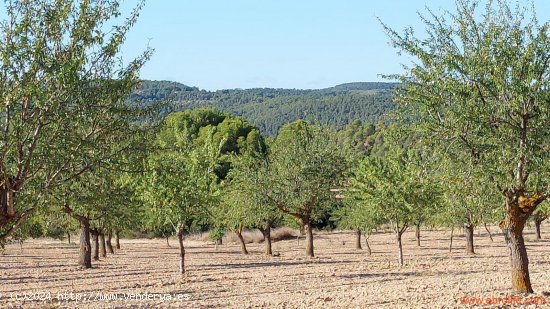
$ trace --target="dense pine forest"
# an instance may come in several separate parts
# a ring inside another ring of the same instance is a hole
[[[252,89],[233,89],[213,91],[202,90],[175,82],[165,81],[143,81],[137,90],[132,93],[131,99],[145,105],[155,102],[164,101],[160,113],[164,115],[172,112],[195,108],[212,108],[245,118],[260,129],[263,134],[274,136],[284,124],[300,119],[330,126],[336,129],[341,129],[354,120],[360,120],[366,123],[376,123],[382,115],[393,107],[392,91],[397,87],[398,83],[366,82],[346,83],[329,88],[310,90],[262,88]]]

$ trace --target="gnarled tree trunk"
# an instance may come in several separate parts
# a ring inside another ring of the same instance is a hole
[[[361,237],[362,233],[360,229],[356,230],[356,239],[355,248],[359,250],[363,249],[362,248],[361,243]]]
[[[465,223],[464,228],[466,239],[466,246],[465,250],[466,254],[475,254],[474,249],[474,225],[472,224],[466,224]]]
[[[511,272],[512,286],[514,291],[521,293],[533,293],[530,278],[528,266],[529,263],[523,235],[523,231],[526,221],[536,208],[538,204],[547,199],[547,195],[543,193],[535,193],[529,196],[525,196],[523,190],[514,190],[510,189],[505,193],[506,199],[506,218],[501,222],[499,226],[502,230],[508,246],[510,255]]]
[[[67,203],[65,203],[63,208],[64,212],[68,214],[80,222],[80,230],[79,257],[78,264],[86,268],[91,268],[92,266],[91,260],[92,250],[90,240],[90,233],[92,233],[92,230],[90,230],[90,221],[87,217],[77,214],[71,209]],[[97,235],[95,239],[97,241]],[[67,235],[70,237],[70,234]],[[97,247],[96,250],[97,253]]]

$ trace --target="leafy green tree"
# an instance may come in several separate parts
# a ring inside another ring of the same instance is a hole
[[[213,136],[214,129],[211,129],[210,138],[206,139],[203,145],[197,144],[179,143],[180,140],[188,141],[192,139],[185,130],[181,132],[171,122],[171,118],[167,118],[158,138],[159,150],[151,152],[145,163],[144,172],[140,179],[139,194],[142,201],[149,210],[149,215],[153,217],[152,221],[159,222],[164,227],[168,222],[173,228],[178,238],[178,243],[180,251],[180,272],[185,273],[185,250],[183,242],[184,232],[190,231],[208,223],[212,206],[217,203],[218,189],[218,179],[215,170],[221,151],[221,144],[214,143]],[[166,134],[171,130],[172,134]]]
[[[353,200],[360,201],[366,216],[373,216],[380,215],[385,222],[389,223],[395,235],[399,254],[398,263],[403,266],[402,235],[418,216],[418,212],[425,212],[424,208],[437,204],[439,193],[435,184],[427,181],[421,181],[426,169],[417,149],[406,150],[398,146],[390,147],[384,158],[374,157],[367,157],[361,161],[354,174],[350,188],[346,193]]]
[[[380,210],[376,207],[366,205],[369,201],[358,200],[352,196],[344,195],[344,206],[336,209],[333,215],[333,220],[337,221],[337,226],[342,229],[351,229],[356,231],[356,249],[362,249],[361,240],[362,234],[364,237],[368,255],[372,253],[369,243],[369,237],[374,230],[384,223],[384,217],[377,211]]]
[[[135,115],[125,100],[138,81],[138,72],[151,55],[149,49],[125,66],[118,59],[118,53],[127,33],[137,19],[142,2],[121,25],[110,26],[113,18],[119,16],[119,1],[5,1],[6,19],[0,26],[0,89],[3,99],[0,115],[2,125],[0,143],[0,239],[8,237],[28,216],[40,206],[50,207],[42,202],[46,194],[55,187],[64,185],[114,154],[111,136],[117,132],[128,130],[128,123]]]
[[[263,179],[262,186],[271,188],[267,196],[280,211],[293,217],[299,221],[300,225],[304,226],[306,234],[306,255],[313,257],[314,255],[312,222],[320,215],[324,214],[335,203],[335,194],[330,190],[341,185],[348,167],[348,156],[339,145],[335,133],[321,127],[309,124],[304,121],[299,120],[286,125],[281,130],[273,143],[269,156],[270,162],[267,175]]]
[[[447,217],[444,221],[453,226],[463,227],[466,235],[466,248],[465,250],[467,254],[474,254],[474,229],[478,226],[486,223],[486,220],[495,216],[495,211],[499,210],[494,206],[498,205],[498,193],[496,187],[487,179],[482,178],[486,176],[477,168],[470,163],[446,160],[441,163],[440,171],[442,174],[439,179],[440,183],[444,184],[444,206],[439,215]],[[466,161],[471,161],[469,157]]]
[[[224,189],[225,203],[222,203],[222,211],[219,212],[219,216],[226,225],[234,230],[238,231],[238,236],[241,241],[243,254],[247,250],[239,230],[244,227],[253,228],[258,228],[263,235],[265,247],[264,253],[267,255],[272,255],[271,229],[281,221],[282,217],[274,202],[269,197],[275,193],[272,187],[267,185],[262,185],[268,176],[269,170],[269,163],[268,159],[264,153],[253,152],[253,153],[241,156],[234,161],[234,165],[228,176],[228,182]]]
[[[442,146],[455,148],[452,153],[459,151],[471,156],[483,167],[486,178],[492,177],[495,185],[503,195],[506,215],[500,226],[505,233],[510,252],[512,288],[518,292],[533,292],[529,275],[527,254],[523,236],[523,229],[528,218],[548,196],[548,186],[544,176],[548,174],[548,136],[550,132],[549,93],[549,22],[540,25],[533,9],[520,7],[512,8],[507,0],[490,1],[480,13],[478,1],[458,0],[455,13],[448,12],[440,16],[430,12],[428,17],[423,18],[427,29],[425,38],[419,38],[410,27],[401,34],[385,26],[386,31],[395,47],[417,60],[409,66],[403,76],[398,77],[404,84],[397,99],[431,135]]]

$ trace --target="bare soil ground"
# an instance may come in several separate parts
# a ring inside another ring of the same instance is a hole
[[[274,243],[274,251],[281,254],[277,257],[267,257],[262,254],[263,244],[248,244],[249,256],[240,255],[239,244],[224,244],[216,250],[211,242],[196,240],[187,241],[187,275],[178,275],[178,251],[175,240],[169,248],[163,239],[121,240],[122,249],[114,255],[95,263],[93,269],[80,269],[75,262],[78,252],[77,244],[70,245],[56,240],[32,240],[25,242],[22,249],[16,244],[8,245],[0,260],[0,307],[47,308],[147,308],[151,307],[190,308],[208,308],[227,307],[250,308],[262,307],[275,308],[450,308],[472,306],[463,302],[462,298],[505,298],[511,296],[507,250],[502,235],[495,235],[495,241],[491,242],[486,232],[476,233],[475,241],[477,254],[472,257],[464,254],[465,239],[461,233],[456,233],[453,253],[448,253],[449,231],[422,231],[422,247],[417,247],[413,231],[408,231],[404,239],[405,266],[399,267],[396,262],[396,248],[393,235],[386,233],[373,234],[370,239],[373,254],[368,256],[365,251],[354,249],[354,234],[350,232],[320,232],[315,234],[316,258],[304,257],[303,241],[287,240]],[[527,297],[541,297],[546,299],[550,290],[550,240],[534,241],[533,228],[527,228],[526,236],[530,261],[531,279],[536,293]],[[543,237],[550,237],[550,227],[546,221],[543,225]],[[541,309],[550,305],[529,305]],[[30,298],[51,299],[44,301],[34,301]],[[510,307],[502,304],[486,307]]]

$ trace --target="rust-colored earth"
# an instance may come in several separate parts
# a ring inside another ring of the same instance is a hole
[[[255,243],[248,244],[249,256],[242,255],[238,244],[228,243],[215,248],[211,241],[187,240],[187,275],[178,274],[178,250],[174,240],[171,247],[167,247],[165,240],[121,240],[122,249],[94,264],[94,269],[83,270],[76,265],[78,246],[54,240],[29,240],[20,248],[19,244],[9,244],[0,259],[0,307],[47,308],[141,308],[145,307],[196,308],[234,307],[243,308],[442,308],[463,307],[464,297],[505,302],[511,296],[507,250],[502,235],[495,235],[492,243],[484,230],[475,237],[477,255],[469,256],[463,253],[465,239],[461,233],[455,236],[453,253],[448,252],[450,231],[422,231],[422,247],[417,247],[413,231],[407,232],[404,238],[405,267],[398,267],[393,234],[376,232],[370,239],[373,254],[368,256],[364,250],[356,250],[353,232],[318,232],[315,236],[316,259],[304,257],[303,241],[286,240],[273,243],[274,252],[280,253],[279,257],[267,257],[262,254],[263,244]],[[531,279],[536,293],[528,296],[521,296],[515,302],[539,301],[538,307],[550,307],[539,303],[546,301],[550,291],[550,240],[534,241],[533,228],[526,228],[526,235],[530,264]],[[550,228],[543,224],[543,237],[550,237]],[[23,300],[24,298],[48,299],[44,301]],[[498,307],[494,304],[487,307]]]

